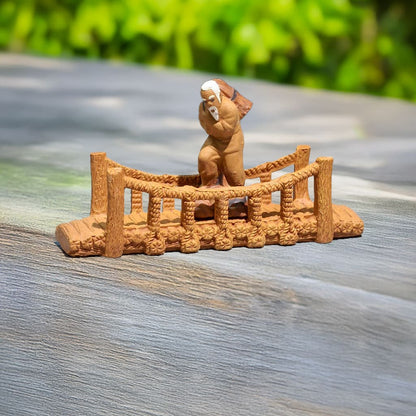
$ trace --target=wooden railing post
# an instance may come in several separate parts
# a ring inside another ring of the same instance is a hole
[[[134,189],[131,189],[131,213],[137,213],[142,212],[142,192]]]
[[[195,232],[195,201],[190,199],[182,199],[181,216],[181,225],[185,231],[181,238],[180,247],[180,251],[184,253],[190,253],[197,252],[200,248],[200,242],[198,237]]]
[[[334,232],[333,214],[332,205],[332,174],[333,158],[329,157],[319,157],[316,161],[319,165],[319,170],[314,180],[314,212],[317,222],[317,231],[316,242],[321,243],[328,243],[333,240]]]
[[[101,214],[105,213],[107,209],[107,169],[106,152],[98,152],[96,153],[91,153],[90,158],[91,182],[91,204],[90,215]]]
[[[147,221],[149,228],[153,231],[158,232],[160,228],[161,208],[161,198],[156,196],[150,195],[149,196],[149,203],[147,217]]]
[[[149,195],[149,201],[147,219],[147,223],[150,233],[146,240],[145,245],[145,253],[149,255],[160,255],[164,253],[166,248],[166,244],[164,238],[163,239],[160,232],[161,210],[161,204],[162,198],[158,196],[153,195]]]
[[[107,176],[108,200],[106,230],[105,253],[105,257],[119,257],[123,254],[124,246],[124,237],[123,233],[124,223],[124,173],[122,168],[112,168],[108,170]]]
[[[262,229],[262,196],[252,196],[248,198],[248,219],[251,226],[248,232],[247,237],[247,247],[252,248],[259,248],[264,246],[266,242],[266,238],[265,233]]]
[[[279,239],[279,244],[284,245],[292,245],[296,244],[298,238],[296,230],[294,226],[294,214],[293,216],[294,207],[293,192],[294,194],[292,178],[288,177],[282,181],[283,185],[283,189],[281,191],[281,202],[280,206],[281,210],[280,215],[283,222],[283,227],[280,232]]]
[[[218,232],[215,238],[214,248],[217,250],[230,250],[233,246],[233,237],[229,229],[228,224],[229,200],[222,196],[215,200],[215,208],[214,215],[216,223],[218,228]]]
[[[272,174],[271,172],[267,172],[260,175],[259,174],[260,183],[270,182],[272,178]],[[264,195],[263,193],[262,199],[264,204],[270,204],[272,201],[272,194],[270,193],[265,193]]]
[[[296,151],[296,156],[294,166],[294,171],[300,170],[305,167],[309,164],[310,150],[310,146],[306,145],[298,145]],[[305,200],[310,201],[308,189],[308,177],[295,185],[294,194],[294,199],[301,199]]]

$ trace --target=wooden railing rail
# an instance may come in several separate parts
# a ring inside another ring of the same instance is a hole
[[[296,156],[296,152],[291,154],[283,157],[273,162],[266,162],[262,164],[252,168],[245,170],[246,178],[250,179],[259,178],[261,174],[272,173],[281,170],[295,163]]]
[[[242,187],[237,186],[233,187],[213,188],[214,189],[206,188],[204,189],[187,186],[179,187],[174,187],[164,184],[154,183],[136,179],[129,177],[125,178],[127,188],[133,189],[150,194],[160,193],[162,198],[167,198],[182,199],[191,195],[194,200],[215,200],[221,195],[228,199],[254,196],[259,194],[263,195],[272,192],[281,191],[285,178],[291,177],[294,185],[305,180],[309,177],[313,176],[320,170],[317,161],[296,172],[288,173],[278,178],[274,179],[269,182],[257,183]]]
[[[307,165],[309,159],[310,147],[306,145],[300,145],[295,152],[272,162],[266,162],[255,167],[245,170],[246,178],[251,179],[263,177],[268,174],[281,170],[294,164],[298,164],[296,170]],[[162,183],[174,186],[186,186],[186,185],[198,187],[201,183],[200,175],[196,174],[192,175],[173,175],[165,174],[161,175],[153,174],[126,167],[110,159],[106,158],[108,167],[123,168],[126,176],[136,179],[151,182]]]

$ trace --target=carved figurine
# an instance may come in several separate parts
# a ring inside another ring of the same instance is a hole
[[[252,102],[245,98],[225,82],[219,79],[206,81],[201,87],[201,95],[202,101],[199,106],[199,122],[208,135],[200,151],[198,158],[198,170],[201,177],[201,187],[215,187],[219,185],[244,186],[245,182],[245,176],[243,160],[244,136],[241,128],[240,121],[252,107]],[[213,213],[214,201],[197,201],[196,212],[196,217],[200,219],[212,217]],[[233,216],[241,216],[245,214],[245,198],[231,200],[229,204]]]
[[[129,253],[144,253],[150,255],[159,255],[167,251],[196,252],[200,249],[226,250],[241,246],[256,248],[269,244],[292,245],[302,241],[315,241],[319,243],[329,243],[335,238],[361,236],[364,224],[357,214],[348,207],[333,205],[331,186],[333,158],[320,156],[314,163],[309,163],[310,147],[305,145],[298,146],[296,151],[273,162],[267,162],[250,169],[243,169],[243,152],[244,140],[239,120],[250,110],[252,103],[223,81],[216,79],[203,84],[201,90],[202,103],[199,108],[199,119],[208,136],[200,151],[198,161],[199,175],[155,175],[123,166],[106,157],[106,153],[91,153],[91,211],[88,217],[59,225],[56,230],[56,237],[63,250],[70,256],[103,255],[109,257],[117,257]],[[131,211],[125,216],[125,188],[131,189]],[[295,170],[273,179],[271,174],[292,165]],[[309,200],[308,179],[314,177],[314,201]],[[231,201],[239,201],[245,207],[236,216]],[[201,202],[207,202],[212,209],[200,215]],[[245,179],[260,179],[257,183],[245,186]],[[181,210],[175,209],[175,199],[181,200]],[[279,203],[271,196],[280,194]],[[147,212],[142,208],[147,204]]]
[[[215,80],[211,80],[204,83],[201,87],[201,95],[202,101],[199,107],[199,120],[201,125],[208,135],[200,151],[198,159],[198,168],[201,179],[202,186],[211,186],[217,183],[221,173],[225,176],[227,183],[232,186],[243,186],[245,182],[245,174],[243,164],[243,158],[244,138],[240,123],[240,120],[243,116],[234,102],[221,91],[219,83]],[[233,95],[236,99],[237,93],[234,89]]]

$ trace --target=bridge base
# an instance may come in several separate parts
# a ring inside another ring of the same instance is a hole
[[[142,212],[125,215],[123,232],[124,242],[123,254],[135,253],[156,254],[162,254],[166,251],[182,251],[189,234],[181,225],[180,211],[174,210],[161,214],[161,223],[160,232],[157,238],[164,243],[164,250],[158,250],[154,253],[148,250],[149,242],[153,237],[147,225],[147,214]],[[317,236],[317,223],[312,207],[302,206],[296,206],[293,215],[293,225],[290,236],[287,235],[288,230],[280,215],[280,206],[276,204],[264,204],[261,225],[255,232],[263,238],[259,239],[267,245],[273,244],[288,245],[287,240],[292,244],[298,242],[315,241]],[[71,256],[105,255],[106,214],[90,216],[86,218],[59,225],[56,230],[56,238],[64,251]],[[342,238],[358,236],[362,235],[364,224],[356,213],[348,207],[333,205],[334,238]],[[253,225],[245,218],[229,219],[227,233],[232,240],[232,247],[252,247]],[[195,222],[193,238],[199,240],[199,249],[211,249],[216,247],[216,237],[219,231],[214,219]]]

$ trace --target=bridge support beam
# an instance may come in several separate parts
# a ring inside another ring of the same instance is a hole
[[[321,243],[328,243],[332,241],[334,236],[334,228],[332,202],[332,174],[333,158],[329,157],[319,157],[316,161],[319,165],[319,171],[314,180],[314,212],[317,222],[317,231],[316,242]]]
[[[108,170],[107,176],[108,196],[107,218],[106,225],[105,257],[119,257],[123,254],[124,246],[124,234],[123,236],[124,224],[124,173],[122,168],[112,168]]]

